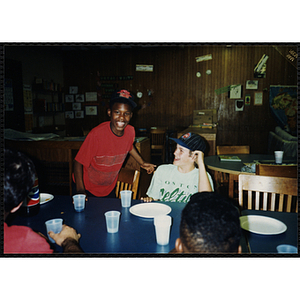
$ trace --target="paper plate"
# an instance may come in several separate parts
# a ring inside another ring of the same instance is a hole
[[[43,204],[48,202],[52,200],[53,200],[54,196],[50,194],[46,193],[40,193],[40,204]]]
[[[171,212],[171,207],[167,205],[159,203],[143,203],[132,206],[129,210],[133,215],[134,215],[145,218],[153,218],[158,215],[167,214]]]
[[[241,216],[240,219],[241,228],[250,232],[260,234],[267,235],[271,235],[280,234],[286,231],[287,230],[287,226],[282,222],[274,218],[257,215],[248,215],[246,216]]]

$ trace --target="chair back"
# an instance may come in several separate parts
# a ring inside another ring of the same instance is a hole
[[[164,161],[165,154],[166,140],[166,132],[167,128],[163,127],[154,127],[150,129],[151,150],[151,155],[156,155],[161,156],[163,163]]]
[[[138,170],[136,170],[125,168],[121,168],[120,172],[119,173],[117,182],[116,187],[116,196],[117,198],[121,198],[120,192],[123,190],[130,190],[133,192],[132,199],[136,199],[139,185],[140,173]]]
[[[295,178],[278,177],[270,176],[251,175],[239,174],[239,204],[242,209],[267,210],[284,212],[298,211],[297,194],[297,179]]]
[[[151,138],[151,148],[154,149],[161,149],[165,146],[166,134],[166,128],[151,128],[150,132]]]
[[[256,167],[256,175],[268,176],[285,177],[293,178],[297,178],[297,166],[295,165],[279,165],[261,164],[257,164]]]
[[[217,146],[217,155],[230,154],[250,154],[250,147],[247,145],[243,145],[245,146]]]

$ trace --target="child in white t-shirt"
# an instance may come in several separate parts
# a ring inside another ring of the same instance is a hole
[[[206,147],[204,140],[197,134],[189,132],[183,135],[178,139],[170,138],[178,144],[174,153],[174,159],[173,164],[163,165],[158,167],[154,174],[147,192],[147,197],[142,198],[143,201],[148,202],[159,200],[163,201],[180,202],[188,202],[191,196],[196,193],[205,191],[208,192],[213,191],[213,182],[211,176],[206,171],[204,163],[204,154]]]

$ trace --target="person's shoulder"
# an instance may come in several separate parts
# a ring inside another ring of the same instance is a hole
[[[105,122],[101,123],[95,127],[91,129],[91,130],[87,136],[88,137],[94,136],[98,136],[102,134],[111,127],[109,125],[110,122],[108,121]]]
[[[169,171],[173,171],[177,169],[177,166],[176,166],[172,164],[161,164],[163,165],[159,165],[156,171],[167,172]]]
[[[128,124],[125,129],[126,132],[127,130],[127,132],[135,134],[135,129],[132,125]]]

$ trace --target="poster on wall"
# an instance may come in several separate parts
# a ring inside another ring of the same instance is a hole
[[[74,119],[74,111],[66,111],[65,114],[65,118],[68,119]]]
[[[231,85],[229,93],[229,98],[232,99],[240,99],[242,96],[242,85],[238,84],[240,85]]]
[[[97,106],[85,106],[85,111],[86,115],[97,115]]]
[[[281,128],[289,132],[294,135],[298,134],[297,133],[297,86],[270,86],[269,101],[271,111],[276,121]]]
[[[97,100],[97,92],[86,92],[85,95],[86,101],[89,102],[89,101],[92,102],[96,102]]]

